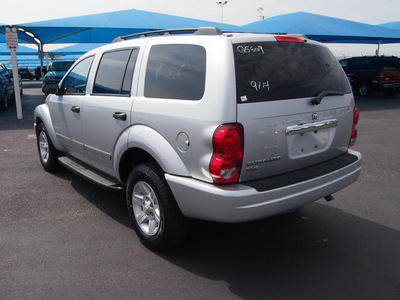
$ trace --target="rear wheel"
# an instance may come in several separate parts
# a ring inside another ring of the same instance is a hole
[[[172,248],[182,243],[186,235],[186,219],[181,212],[164,177],[164,173],[156,163],[147,163],[135,167],[128,178],[126,197],[128,213],[134,228],[142,243],[147,247],[154,250],[161,251]]]
[[[393,96],[396,92],[395,89],[384,89],[384,92],[385,96],[389,97]]]
[[[40,161],[44,169],[49,172],[53,172],[59,168],[59,165],[57,151],[51,141],[47,131],[43,123],[40,123],[37,128],[37,144],[39,155]]]

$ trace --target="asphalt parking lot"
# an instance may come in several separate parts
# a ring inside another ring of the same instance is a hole
[[[400,299],[400,94],[388,99],[378,94],[370,98],[355,98],[360,111],[359,136],[355,149],[362,152],[364,158],[363,171],[358,182],[334,195],[335,200],[328,203],[321,199],[296,213],[244,224],[219,224],[196,221],[186,244],[178,249],[162,254],[149,251],[138,240],[129,222],[124,205],[124,195],[106,191],[65,170],[53,174],[45,173],[39,162],[33,128],[33,108],[45,101],[38,81],[24,81],[23,120],[16,120],[15,105],[9,111],[0,113],[0,298],[5,299]]]

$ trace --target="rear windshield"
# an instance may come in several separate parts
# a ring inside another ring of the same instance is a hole
[[[68,71],[71,66],[72,66],[74,62],[72,61],[55,61],[57,62],[52,62],[50,66],[48,71]]]
[[[235,60],[236,75],[237,103],[248,103],[310,97],[315,96],[324,91],[334,91],[341,92],[345,94],[351,92],[350,86],[341,66],[337,60],[327,48],[316,45],[304,43],[274,42],[256,42],[258,43],[233,44]]]
[[[364,57],[360,58],[354,58],[348,59],[346,64],[344,67],[342,61],[340,62],[346,71],[374,71],[379,72],[385,68],[394,68],[398,69],[400,66],[398,57]]]

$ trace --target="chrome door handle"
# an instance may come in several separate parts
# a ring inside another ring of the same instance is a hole
[[[127,117],[126,113],[122,112],[115,112],[114,114],[113,112],[113,117],[116,119],[125,121],[127,118]]]
[[[78,106],[73,106],[71,109],[72,112],[76,113],[80,113],[80,107]]]

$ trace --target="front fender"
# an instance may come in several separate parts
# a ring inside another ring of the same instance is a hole
[[[34,111],[34,127],[35,131],[38,124],[39,119],[43,122],[52,142],[56,149],[61,151],[62,147],[56,135],[48,107],[46,104],[42,104],[38,106],[37,106]]]
[[[115,149],[114,162],[115,168],[118,168],[119,164],[124,152],[128,149],[134,148],[138,148],[143,150],[150,154],[157,162],[166,173],[182,176],[191,176],[188,170],[176,151],[164,137],[152,128],[142,125],[136,125],[131,127],[120,136],[120,140],[117,144]]]

